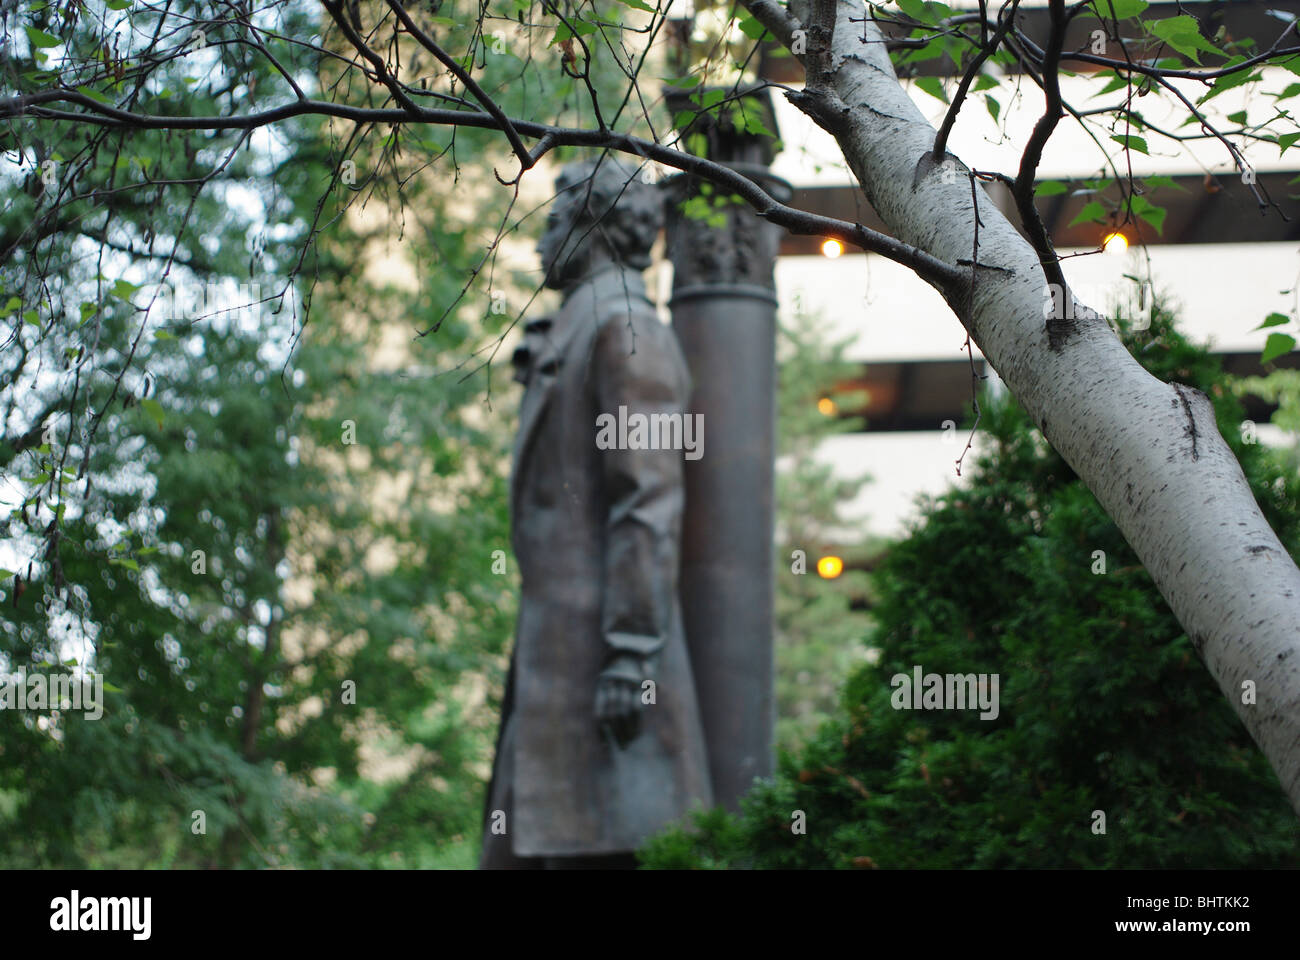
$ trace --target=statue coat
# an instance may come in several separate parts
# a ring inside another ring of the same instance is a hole
[[[515,362],[528,365],[511,481],[512,542],[523,580],[517,630],[485,819],[506,803],[506,832],[516,857],[572,856],[631,851],[652,833],[688,812],[695,802],[712,805],[705,745],[678,599],[679,537],[683,504],[683,450],[597,448],[597,416],[630,412],[685,415],[690,377],[675,336],[657,317],[638,273],[611,265],[573,288],[550,323],[535,320]],[[649,665],[654,702],[641,705],[641,733],[622,750],[598,727],[594,713],[597,677],[619,653],[634,653]]]

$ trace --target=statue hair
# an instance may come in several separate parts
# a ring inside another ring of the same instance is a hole
[[[650,251],[664,220],[661,194],[656,186],[643,182],[637,169],[607,155],[600,159],[564,166],[557,180],[557,196],[566,204],[576,231],[591,231],[588,241],[603,237],[621,263],[639,270],[645,269],[651,262]]]

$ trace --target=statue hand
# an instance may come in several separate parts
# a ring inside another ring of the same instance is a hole
[[[607,731],[612,735],[620,748],[625,748],[640,732],[640,705],[641,683],[626,676],[610,675],[602,673],[597,680],[595,702],[596,719],[602,730]]]

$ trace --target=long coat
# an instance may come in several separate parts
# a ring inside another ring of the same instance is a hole
[[[656,316],[639,274],[611,267],[575,287],[551,321],[531,323],[523,358],[526,383],[511,479],[512,541],[523,582],[517,630],[488,804],[507,802],[506,833],[517,858],[592,855],[633,850],[650,834],[686,813],[695,801],[711,806],[711,790],[702,728],[685,641],[678,592],[679,538],[684,495],[682,450],[598,449],[597,417],[604,413],[685,414],[690,378],[674,335]],[[638,655],[654,682],[654,703],[641,705],[641,733],[622,750],[598,727],[594,712],[597,677],[621,652]]]

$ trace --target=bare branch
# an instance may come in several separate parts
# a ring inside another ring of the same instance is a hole
[[[520,174],[533,166],[535,162],[509,119],[501,109],[464,68],[414,22],[399,0],[386,0],[407,32],[427,50],[435,56],[465,87],[486,112],[496,120],[521,164]]]
[[[1044,149],[1063,113],[1058,72],[1059,59],[1067,23],[1063,0],[1049,0],[1051,27],[1043,69],[1043,77],[1046,105],[1044,114],[1037,122],[1026,145],[1013,192],[1023,225],[1037,254],[1049,284],[1055,284],[1063,291],[1067,288],[1061,268],[1044,225],[1034,204],[1035,175]],[[1059,335],[1058,327],[1049,320],[1049,334],[1053,339]]]
[[[842,240],[912,268],[926,280],[937,285],[950,284],[965,275],[954,267],[908,244],[854,222],[808,213],[778,202],[751,179],[721,164],[638,137],[609,131],[562,127],[517,119],[510,123],[523,136],[539,138],[537,157],[556,146],[604,147],[633,155],[697,175],[744,198],[762,217],[799,235],[819,235]],[[75,90],[51,90],[0,101],[0,118],[28,115],[74,123],[91,123],[124,129],[173,129],[250,130],[292,117],[315,114],[368,123],[401,124],[411,122],[500,130],[497,120],[487,113],[421,107],[412,103],[411,109],[367,108],[315,100],[297,101],[243,116],[178,117],[134,113],[104,104]],[[56,102],[75,104],[89,112],[68,112],[44,106]]]

